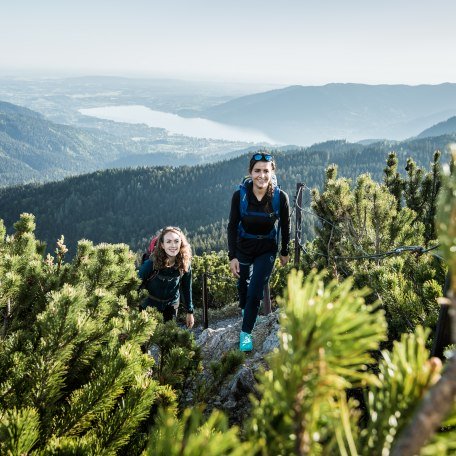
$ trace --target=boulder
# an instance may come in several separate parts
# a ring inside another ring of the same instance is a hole
[[[216,383],[210,368],[212,362],[221,360],[223,355],[233,350],[239,350],[239,334],[241,330],[242,318],[238,317],[217,323],[217,328],[209,328],[201,332],[196,340],[201,349],[203,361],[203,371],[194,385],[206,384],[207,397],[201,397],[201,401],[207,404],[206,410],[208,413],[215,408],[222,410],[228,415],[231,424],[241,424],[248,415],[251,407],[250,394],[258,396],[256,374],[261,369],[267,369],[267,355],[279,346],[278,334],[279,326],[279,314],[278,310],[268,315],[259,317],[252,332],[253,346],[253,351],[245,353],[245,362],[232,374]],[[189,390],[189,396],[196,397]]]

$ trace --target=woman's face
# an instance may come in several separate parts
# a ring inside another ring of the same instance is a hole
[[[181,244],[181,240],[179,235],[172,231],[168,231],[164,236],[162,244],[161,244],[167,256],[170,258],[176,257],[180,250]]]
[[[268,185],[271,180],[272,175],[273,171],[271,162],[261,161],[257,161],[254,165],[250,173],[249,173],[252,179],[254,188],[260,190],[267,189]]]

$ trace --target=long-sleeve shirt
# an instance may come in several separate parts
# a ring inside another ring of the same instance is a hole
[[[180,271],[174,267],[170,267],[164,268],[158,271],[154,271],[152,259],[147,259],[141,266],[138,272],[138,276],[145,282],[144,286],[149,291],[149,296],[143,304],[144,308],[149,305],[157,308],[162,312],[167,305],[173,305],[179,302],[180,296],[180,289],[181,287],[183,300],[186,308],[187,313],[193,313],[192,292],[192,272],[189,266],[189,270],[181,275]]]
[[[228,226],[228,249],[229,259],[237,258],[238,253],[244,256],[253,257],[272,251],[277,252],[278,248],[276,239],[261,238],[263,239],[239,237],[238,232],[238,226],[241,221],[240,204],[240,191],[238,190],[233,194]],[[280,190],[280,207],[279,214],[281,241],[280,255],[285,256],[289,255],[290,226],[290,212],[288,195],[284,191]],[[257,235],[268,235],[274,227],[275,219],[268,217],[260,217],[251,215],[247,215],[242,218],[242,224],[245,231],[250,234]],[[259,212],[272,213],[272,208],[271,198],[266,194],[259,202],[254,194],[251,186],[247,186],[248,212]]]

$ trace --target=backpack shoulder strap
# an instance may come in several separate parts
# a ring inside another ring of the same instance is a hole
[[[278,220],[280,220],[280,188],[277,186],[275,186],[273,191],[272,200],[272,208]]]
[[[152,266],[152,270],[150,274],[146,280],[145,279],[145,283],[146,283],[152,280],[158,275],[159,271],[157,268],[156,270],[153,262],[151,258],[149,256],[149,261],[151,262]]]
[[[281,227],[280,210],[280,189],[277,185],[274,189],[272,200],[272,207],[278,222],[277,226],[276,235],[276,242],[278,246],[279,244],[279,240]]]
[[[245,216],[247,212],[248,205],[247,186],[248,183],[252,182],[251,178],[247,176],[246,175],[239,186],[240,194],[240,214],[241,218]]]
[[[140,285],[138,290],[140,290],[144,288],[146,288],[147,284],[150,280],[152,280],[158,275],[159,271],[154,268],[152,260],[149,259],[151,258],[147,258],[146,261],[149,260],[152,264],[152,270],[150,274],[142,280],[141,285]]]

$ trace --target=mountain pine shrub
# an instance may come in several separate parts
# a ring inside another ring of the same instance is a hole
[[[162,385],[171,385],[179,398],[183,393],[185,388],[194,381],[196,374],[202,370],[200,349],[196,344],[192,333],[185,329],[179,328],[174,320],[164,323],[159,323],[148,344],[149,348],[156,358],[156,364],[153,370],[153,377]]]
[[[34,237],[34,216],[24,213],[15,226],[15,233],[7,237],[4,227],[0,226],[0,314],[0,454],[117,454],[133,442],[143,439],[141,424],[153,418],[150,411],[161,403],[169,405],[175,403],[175,394],[167,387],[162,387],[149,374],[155,363],[152,358],[142,353],[141,348],[155,330],[157,322],[148,313],[136,311],[138,296],[136,291],[138,284],[131,254],[126,245],[93,245],[88,241],[81,241],[75,259],[70,263],[64,263],[65,247],[61,238],[54,257],[43,258],[41,245]]]
[[[279,336],[280,348],[267,359],[270,369],[259,375],[261,399],[253,398],[252,416],[247,426],[247,440],[258,443],[257,455],[311,455],[328,454],[381,456],[390,454],[402,431],[409,425],[420,402],[439,383],[442,373],[441,361],[435,358],[430,359],[426,341],[429,332],[418,325],[414,333],[402,335],[400,341],[395,341],[391,350],[380,350],[381,343],[387,338],[385,314],[379,306],[373,307],[365,303],[366,290],[353,289],[351,279],[340,282],[334,280],[325,284],[323,273],[312,273],[305,278],[301,272],[290,274],[286,295],[281,302],[283,311]],[[454,447],[456,407],[453,400],[453,410],[441,430],[423,449],[427,455],[430,448],[439,448],[448,451]],[[356,399],[349,392],[358,387],[364,397]]]
[[[420,255],[420,249],[437,245],[433,225],[438,191],[441,185],[440,166],[440,153],[436,152],[429,173],[418,167],[410,158],[407,163],[407,175],[404,179],[397,171],[397,157],[393,152],[389,155],[384,173],[384,184],[377,183],[367,174],[359,175],[354,185],[347,179],[338,177],[336,165],[328,167],[324,186],[321,192],[314,189],[312,207],[321,222],[316,228],[317,236],[306,248],[302,268],[307,272],[313,267],[320,269],[326,268],[332,277],[338,278],[353,277],[355,286],[361,289],[366,286],[373,290],[366,298],[368,302],[379,301],[383,308],[388,322],[390,347],[393,340],[398,340],[403,332],[412,333],[418,325],[434,329],[437,321],[439,309],[436,300],[442,293],[446,270],[446,265],[431,250],[428,254]],[[396,254],[381,255],[401,247],[412,249],[417,246],[415,253],[404,250]]]
[[[241,442],[238,435],[240,430],[235,426],[229,428],[227,419],[221,412],[215,411],[205,420],[201,411],[195,408],[186,410],[179,420],[171,410],[161,410],[157,421],[157,425],[152,434],[147,449],[143,455],[148,456],[199,456],[203,454],[214,456],[243,456],[255,454],[256,444],[254,440]]]

